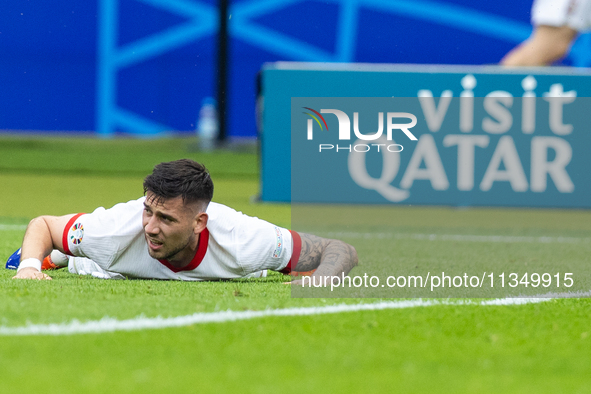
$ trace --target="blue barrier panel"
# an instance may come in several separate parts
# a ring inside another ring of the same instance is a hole
[[[87,1],[61,0],[57,2],[4,1],[0,18],[0,52],[3,56],[0,67],[0,132],[87,133],[107,137],[119,134],[154,137],[175,133],[194,134],[199,111],[205,98],[215,95],[216,69],[217,2],[213,0],[99,0]],[[530,11],[532,1],[411,0],[231,0],[229,16],[230,52],[228,102],[228,130],[231,137],[255,137],[257,132],[254,113],[257,74],[264,62],[283,60],[312,62],[490,64],[499,62],[504,55],[531,34]],[[591,66],[591,33],[581,34],[560,64],[587,67]]]
[[[591,185],[587,172],[591,162],[586,152],[591,143],[587,129],[591,83],[588,72],[580,69],[529,69],[509,70],[497,67],[480,67],[333,65],[280,64],[266,66],[263,73],[264,104],[262,154],[262,199],[268,201],[423,204],[591,208],[589,197]],[[412,123],[414,116],[416,124],[408,125],[406,134],[400,125]]]

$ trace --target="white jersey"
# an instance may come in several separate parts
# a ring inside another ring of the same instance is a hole
[[[207,208],[208,222],[206,229],[200,234],[197,252],[189,265],[181,269],[175,268],[166,261],[152,258],[149,254],[142,224],[142,215],[145,197],[139,199],[119,204],[109,209],[99,208],[90,214],[78,214],[69,221],[64,230],[62,244],[64,251],[69,255],[89,258],[105,271],[122,274],[126,277],[183,280],[193,281],[240,278],[255,272],[268,269],[285,272],[290,270],[292,253],[297,262],[301,245],[299,234],[293,233],[294,243],[290,231],[260,219],[242,214],[226,206],[211,202]]]
[[[578,31],[582,31],[591,29],[591,0],[534,0],[531,13],[532,24],[537,26],[541,25],[556,26],[554,27],[567,26]]]

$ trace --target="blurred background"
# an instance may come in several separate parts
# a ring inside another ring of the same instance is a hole
[[[0,15],[0,131],[11,132],[97,134],[104,137],[116,135],[157,136],[167,133],[190,135],[196,132],[200,108],[218,97],[219,46],[220,4],[227,6],[227,70],[226,135],[231,139],[256,138],[255,105],[258,73],[263,63],[277,61],[460,64],[496,64],[509,50],[529,36],[531,1],[476,2],[468,0],[340,0],[318,1],[276,0],[102,0],[84,2],[62,0],[50,3],[30,1],[6,2]],[[591,62],[587,35],[582,35],[562,65],[588,66]]]
[[[100,0],[85,2],[62,0],[52,3],[27,1],[5,4],[0,19],[0,175],[12,174],[15,181],[13,197],[20,200],[24,173],[53,175],[144,175],[159,161],[189,156],[206,164],[215,178],[248,179],[258,200],[290,202],[290,176],[289,101],[293,97],[417,97],[417,91],[429,91],[436,99],[446,91],[456,97],[463,93],[464,77],[473,80],[476,100],[494,91],[515,97],[513,125],[506,139],[515,140],[524,171],[529,175],[531,134],[519,129],[521,97],[524,92],[538,97],[535,136],[547,136],[566,146],[563,161],[576,186],[576,192],[557,189],[551,181],[543,193],[526,187],[527,193],[509,188],[502,162],[496,169],[497,182],[491,192],[455,190],[456,149],[443,144],[444,134],[457,133],[457,102],[453,100],[440,133],[433,134],[452,188],[443,192],[422,178],[415,183],[413,197],[404,204],[496,205],[586,207],[587,183],[583,150],[588,141],[584,132],[558,138],[548,127],[548,111],[544,96],[558,86],[564,93],[586,98],[591,90],[591,79],[583,67],[591,65],[591,35],[580,35],[565,58],[554,64],[566,67],[510,70],[495,67],[506,53],[531,35],[531,0],[486,2],[463,0],[331,0],[325,1],[273,0]],[[481,118],[488,116],[477,102],[475,131],[492,139],[487,150],[478,150],[475,166],[477,187],[501,137],[480,129]],[[573,123],[572,111],[582,115],[574,127],[581,130],[586,124],[586,99],[565,108],[564,124]],[[543,147],[546,168],[541,176],[550,178],[555,146]],[[357,202],[392,203],[372,190],[351,186],[370,196]],[[432,134],[421,117],[416,130],[420,134]],[[406,154],[394,185],[398,184],[409,159]],[[420,68],[429,64],[461,67],[450,71],[440,67]],[[218,150],[237,147],[243,156]],[[89,137],[95,142],[85,143],[74,137]],[[379,177],[379,171],[368,167],[371,177]],[[352,184],[351,176],[344,172],[341,177]],[[394,70],[382,65],[407,65]],[[348,66],[351,73],[333,72]],[[524,85],[527,78],[534,78],[531,87]],[[367,69],[378,63],[382,69]],[[300,66],[310,70],[300,74]]]
[[[495,67],[507,52],[531,35],[531,0],[47,0],[3,1],[0,13],[0,264],[20,246],[29,220],[36,216],[89,212],[142,196],[142,179],[160,162],[187,157],[206,164],[215,182],[215,201],[280,226],[348,242],[357,249],[360,263],[351,275],[428,275],[435,272],[480,274],[520,273],[520,286],[476,289],[473,298],[591,289],[588,266],[591,253],[591,166],[589,122],[591,85],[591,37],[582,34],[558,67],[510,70]],[[311,392],[365,392],[370,381],[374,390],[413,392],[589,392],[589,304],[583,300],[554,301],[522,306],[450,305],[322,316],[304,316],[116,334],[2,339],[0,346],[0,392],[191,392],[198,384],[201,391]],[[36,285],[10,280],[14,272],[1,269],[1,327],[146,316],[169,316],[226,310],[253,311],[276,308],[330,305],[334,302],[294,299],[279,273],[253,282],[174,283],[149,281],[101,281],[57,272],[56,281]],[[313,123],[315,141],[306,140],[308,116],[301,107],[337,109],[360,112],[361,131],[375,132],[376,111],[392,111],[371,99],[395,97],[393,109],[417,115],[417,143],[395,134],[406,150],[385,166],[386,156],[373,151],[351,167],[347,150],[317,158],[319,143],[336,144],[337,117],[328,113],[324,126]],[[575,275],[576,287],[528,285],[527,273]],[[394,287],[391,292],[335,294],[350,297],[449,296],[443,293],[416,294]],[[460,95],[469,107],[470,130],[462,129]],[[47,365],[76,366],[64,374]],[[342,97],[362,98],[353,104],[331,100]],[[199,365],[189,375],[180,365]],[[297,135],[301,144],[293,144],[289,134]],[[550,93],[556,97],[552,116]],[[500,131],[501,119],[511,120]]]

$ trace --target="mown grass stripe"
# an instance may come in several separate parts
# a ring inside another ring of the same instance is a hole
[[[28,225],[18,225],[4,224],[0,224],[0,231],[21,231],[26,230],[27,226]]]
[[[321,235],[334,238],[351,238],[410,239],[434,241],[452,241],[475,242],[510,243],[591,243],[591,238],[585,237],[567,237],[537,236],[514,236],[492,235],[476,235],[444,234],[398,233],[344,232],[328,232]]]
[[[343,304],[330,306],[271,309],[260,311],[224,311],[208,313],[197,313],[190,315],[166,318],[160,317],[151,318],[140,316],[132,319],[120,320],[107,317],[100,320],[82,322],[75,320],[67,323],[55,324],[28,324],[24,326],[14,327],[0,326],[0,336],[66,335],[128,331],[181,327],[198,324],[221,323],[248,320],[269,317],[280,317],[306,316],[366,311],[374,311],[394,309],[401,309],[442,305],[479,305],[483,306],[506,305],[522,305],[547,301],[553,298],[504,298],[477,302],[468,300],[453,301],[449,300],[413,300],[385,301],[377,303]]]

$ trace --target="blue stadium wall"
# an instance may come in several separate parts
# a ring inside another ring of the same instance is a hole
[[[216,2],[208,0],[132,0],[64,1],[53,2],[31,1],[4,2],[0,16],[0,131],[96,133],[106,137],[119,133],[146,136],[157,136],[164,132],[192,133],[203,97],[214,96],[217,18]],[[231,40],[230,48],[229,135],[237,137],[256,137],[255,112],[256,76],[264,62],[279,61],[478,64],[495,64],[506,52],[530,34],[530,1],[477,2],[472,0],[427,1],[421,0],[339,0],[317,1],[281,0],[231,0],[229,27]],[[563,65],[587,66],[591,64],[589,36],[582,36]]]

